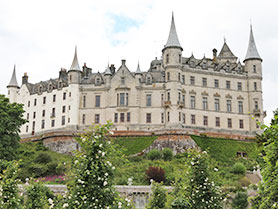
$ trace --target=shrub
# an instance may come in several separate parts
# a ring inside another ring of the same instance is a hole
[[[128,160],[131,162],[138,162],[142,161],[142,157],[140,156],[132,156],[128,157]]]
[[[173,156],[173,152],[172,149],[168,148],[165,148],[165,150],[164,148],[162,152],[163,156],[163,160],[168,161],[172,160]]]
[[[185,199],[181,197],[175,199],[174,200],[171,204],[171,209],[182,209],[180,208],[186,209],[190,209],[191,207],[189,202]]]
[[[238,192],[235,197],[232,201],[232,208],[237,209],[246,209],[248,205],[248,196],[246,192]]]
[[[35,161],[36,163],[45,164],[51,162],[52,160],[51,156],[47,153],[43,152],[41,152],[41,154],[40,152],[36,158],[35,157]]]
[[[47,164],[47,171],[46,175],[52,175],[59,174],[57,172],[57,168],[58,164],[55,162],[51,162]]]
[[[160,151],[155,149],[151,150],[147,155],[147,158],[150,160],[156,160],[161,159],[162,156]]]
[[[231,172],[235,174],[240,174],[245,175],[246,171],[246,168],[243,163],[238,162],[234,164],[232,168]]]
[[[251,183],[249,179],[245,176],[239,180],[239,182],[242,188],[243,187],[248,187]]]
[[[33,177],[38,177],[45,176],[47,172],[47,165],[37,164],[33,163],[29,166],[28,171],[28,172],[33,174]]]
[[[159,209],[159,208],[163,209],[165,208],[166,200],[166,191],[162,186],[161,184],[154,183],[153,187],[152,188],[152,194],[151,198],[147,207],[147,209]]]
[[[160,183],[161,182],[165,182],[166,178],[165,177],[165,173],[164,169],[163,169],[160,167],[156,167],[150,166],[147,170],[146,172],[147,178],[150,182],[151,179],[155,181]]]

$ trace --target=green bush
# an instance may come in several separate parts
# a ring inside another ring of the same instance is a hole
[[[166,189],[163,188],[162,185],[163,184],[153,183],[152,190],[152,195],[149,202],[147,206],[147,209],[165,209],[165,207],[167,199]]]
[[[246,209],[248,205],[248,196],[246,192],[238,192],[235,197],[232,201],[232,208],[235,209]]]
[[[35,157],[35,161],[36,163],[45,164],[51,162],[52,160],[51,156],[47,153],[45,152],[41,152],[41,154],[40,152],[36,158]]]
[[[234,164],[232,168],[231,172],[235,174],[240,174],[245,175],[246,171],[246,168],[243,163],[238,162]]]
[[[245,176],[239,180],[239,182],[242,188],[243,187],[248,187],[251,183],[249,179]]]
[[[162,153],[163,157],[163,160],[167,161],[171,161],[173,157],[173,153],[172,149],[168,148],[164,148],[166,149],[163,149]]]
[[[51,162],[47,164],[47,174],[45,175],[52,175],[59,174],[57,171],[58,164],[55,162]]]
[[[161,159],[162,155],[160,151],[155,149],[151,150],[147,155],[147,158],[150,160],[156,160]]]
[[[48,171],[47,165],[38,164],[34,163],[33,163],[29,166],[28,170],[30,174],[31,172],[33,175],[33,177],[41,177],[46,175],[47,173],[47,169]]]
[[[180,208],[185,209],[189,209],[191,208],[190,204],[185,198],[179,197],[175,199],[174,200],[171,204],[171,209],[182,209]]]
[[[141,162],[143,160],[141,156],[131,156],[127,158],[129,159],[128,160],[131,162]]]

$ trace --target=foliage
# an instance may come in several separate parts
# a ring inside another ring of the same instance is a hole
[[[235,209],[246,209],[248,205],[248,196],[246,192],[240,192],[236,193],[236,194],[232,201],[232,208]]]
[[[164,209],[167,200],[166,189],[165,190],[162,186],[162,184],[156,183],[152,183],[152,195],[147,206],[147,209],[160,209],[158,208]]]
[[[22,198],[20,198],[19,194],[18,183],[19,185],[19,180],[17,180],[18,174],[19,162],[15,161],[11,161],[9,162],[2,160],[0,160],[0,208],[7,209],[12,209],[16,208],[20,209],[22,204]]]
[[[234,164],[231,170],[232,173],[237,174],[245,175],[246,173],[246,167],[244,166],[245,165],[239,162],[238,162]]]
[[[147,158],[150,160],[157,160],[162,158],[162,155],[160,151],[156,149],[152,149],[154,150],[149,150],[151,151],[147,154]]]
[[[173,157],[173,153],[172,149],[168,148],[166,148],[162,150],[163,160],[167,161],[171,161]]]
[[[159,183],[161,182],[165,182],[166,178],[165,177],[165,171],[160,167],[156,167],[150,166],[146,171],[147,178],[149,182],[152,180],[153,180]]]
[[[181,197],[177,197],[171,204],[171,209],[190,209],[191,207],[191,206],[188,200],[185,199]]]
[[[39,153],[35,159],[35,162],[40,164],[44,164],[48,163],[52,161],[51,156],[46,152],[43,152]]]
[[[36,182],[32,181],[30,185],[26,187],[26,191],[27,199],[25,203],[25,205],[26,209],[49,209],[53,204],[54,206],[54,195],[52,191],[47,187],[43,185],[39,182]]]
[[[128,156],[131,155],[133,155],[141,152],[145,149],[149,147],[157,138],[157,136],[145,136],[143,137],[119,137],[112,139],[112,140],[122,148],[124,149],[123,153]]]
[[[24,110],[23,109],[23,105],[21,104],[13,103],[9,103],[9,99],[4,96],[5,95],[0,95],[0,119],[1,117],[0,124],[0,159],[11,160],[17,159],[16,158],[16,149],[18,148],[19,144],[19,133],[21,125],[22,125],[27,122],[23,117]]]

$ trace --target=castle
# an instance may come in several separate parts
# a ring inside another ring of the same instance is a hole
[[[187,131],[196,130],[219,133],[233,134],[253,136],[260,130],[255,121],[263,122],[264,115],[262,96],[262,60],[257,50],[251,26],[247,54],[242,64],[233,53],[225,41],[220,53],[213,49],[213,58],[196,59],[193,55],[187,58],[182,56],[183,49],[179,41],[173,15],[168,40],[162,50],[162,57],[152,61],[147,72],[142,72],[139,65],[136,70],[130,71],[124,59],[118,69],[112,64],[102,73],[93,73],[91,69],[84,64],[81,70],[79,65],[76,48],[72,64],[69,70],[61,69],[58,78],[40,82],[33,84],[28,82],[28,77],[26,72],[22,78],[22,84],[19,88],[14,68],[11,80],[7,87],[10,101],[24,104],[25,117],[29,122],[21,127],[21,136],[25,137],[55,131],[63,130],[76,131],[81,130],[93,124],[104,124],[108,120],[113,121],[113,130],[146,131],[173,130]]]

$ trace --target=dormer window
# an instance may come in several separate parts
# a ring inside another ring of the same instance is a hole
[[[37,93],[42,93],[42,86],[39,87],[39,92]]]
[[[95,84],[96,85],[101,85],[101,80],[98,76],[95,81],[96,81]]]
[[[152,79],[151,76],[147,76],[147,79],[146,84],[151,84],[152,83]]]
[[[63,86],[62,82],[60,81],[58,85],[59,88],[62,88]]]
[[[207,65],[206,61],[203,61],[202,66],[203,70],[204,69],[208,66]]]
[[[48,89],[50,92],[53,88],[52,84],[49,84]]]
[[[190,63],[190,67],[195,67],[195,63],[194,60],[191,60]]]
[[[121,77],[121,84],[124,85],[125,85],[125,78],[123,77]]]

